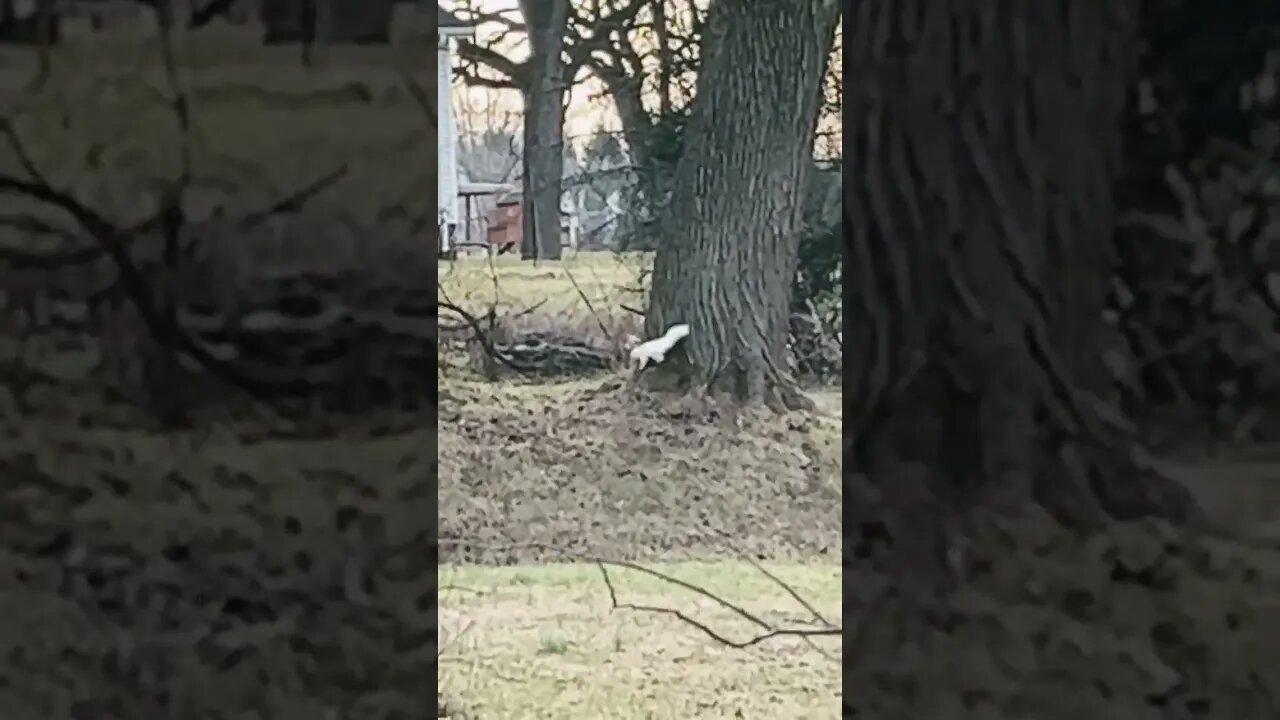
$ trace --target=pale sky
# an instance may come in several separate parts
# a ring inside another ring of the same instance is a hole
[[[588,78],[572,90],[566,118],[566,133],[569,140],[584,140],[588,136],[601,130],[616,131],[620,126],[610,100],[598,98],[604,88],[593,78]],[[516,112],[523,108],[519,96],[512,91],[503,91],[487,88],[467,88],[459,90],[458,96],[466,95],[458,100],[460,114],[493,107]],[[476,0],[475,4],[481,11],[490,12],[517,8],[517,0]],[[527,57],[527,46],[522,37],[500,49],[513,60],[519,61]],[[477,42],[485,46],[503,29],[494,23],[478,27]],[[439,4],[447,10],[457,7],[458,3],[447,0],[440,0]],[[467,125],[466,120],[460,117],[460,124]]]

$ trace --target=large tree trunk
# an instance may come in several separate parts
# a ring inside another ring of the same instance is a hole
[[[522,2],[521,6],[529,32],[531,50],[529,86],[525,89],[524,148],[524,167],[522,189],[524,204],[522,258],[557,259],[561,257],[560,204],[563,177],[565,74],[563,52],[569,14],[568,0],[552,0],[548,2]]]
[[[819,102],[818,92],[840,8],[834,0],[792,0],[785,2],[718,0],[712,8],[704,45],[704,60],[661,242],[656,257],[646,329],[650,337],[662,334],[672,323],[689,323],[692,333],[673,358],[659,367],[661,377],[674,377],[680,386],[724,390],[747,400],[799,401],[788,371],[785,350],[791,282],[797,266],[803,187],[812,165],[811,150]]]
[[[1137,468],[1120,420],[1113,418],[1109,376],[1101,361],[1114,333],[1104,320],[1105,295],[1111,271],[1112,195],[1139,0],[1004,3],[999,1],[919,3],[908,13],[905,0],[867,0],[851,25],[845,132],[853,146],[846,183],[847,305],[852,386],[846,388],[847,418],[857,439],[846,462],[884,487],[897,482],[904,467],[925,469],[934,491],[1022,503],[1034,496],[1069,523],[1149,513],[1189,514],[1187,496]]]

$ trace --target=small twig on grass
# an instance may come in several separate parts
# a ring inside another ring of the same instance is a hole
[[[562,269],[577,293],[584,303],[607,340],[613,344],[613,337],[605,325],[594,305],[586,294],[581,288],[572,272],[562,262]]]
[[[437,327],[440,332],[458,332],[470,329],[474,327],[469,323],[465,321],[461,323],[437,323]],[[503,321],[510,319],[517,319],[528,315],[534,312],[547,302],[543,300],[517,313],[504,316]],[[491,319],[495,319],[495,308],[491,307],[486,317]]]
[[[807,611],[813,618],[826,627],[834,629],[841,627],[830,621],[792,587],[767,570],[759,563],[749,557],[746,553],[738,552],[739,558],[751,565],[764,576],[772,581]],[[831,661],[836,661],[837,659],[821,648],[809,637],[803,637],[804,642],[812,649]]]
[[[487,260],[487,267],[489,271],[493,294],[491,312],[494,312],[501,299],[500,286],[498,274],[493,253],[490,252],[486,254]]]
[[[527,316],[539,309],[546,304],[547,299],[543,299],[537,303],[517,313],[508,316],[513,319],[516,319]]]
[[[760,564],[745,554],[739,553],[741,559],[751,565],[759,572],[783,590],[823,625],[829,628],[839,627],[828,620],[809,602],[802,597],[795,589],[767,570]]]
[[[464,592],[479,595],[486,594],[485,591],[454,585],[444,585],[437,588],[438,592]]]
[[[465,625],[446,642],[437,644],[437,658],[440,658],[448,648],[455,644],[470,630],[476,625],[475,621],[470,621]]]

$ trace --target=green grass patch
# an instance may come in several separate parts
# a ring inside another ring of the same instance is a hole
[[[840,645],[837,637],[815,639],[811,644],[795,638],[777,638],[746,649],[726,648],[691,625],[668,615],[627,610],[612,611],[608,592],[598,567],[586,563],[506,567],[449,566],[439,570],[441,654],[438,683],[445,698],[481,718],[682,718],[701,717],[838,718],[840,693]],[[747,562],[725,561],[651,564],[646,566],[704,589],[751,612],[775,627],[812,626],[816,621],[787,591]],[[620,602],[678,610],[733,640],[746,640],[760,630],[709,599],[655,577],[627,569],[609,569]],[[762,565],[836,624],[840,615],[840,568],[833,564],[767,564]]]

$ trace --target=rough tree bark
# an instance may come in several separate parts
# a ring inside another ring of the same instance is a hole
[[[1035,497],[1064,521],[1075,524],[1146,514],[1187,515],[1193,511],[1186,495],[1140,466],[1115,407],[1102,357],[1115,332],[1104,322],[1105,294],[1114,261],[1109,241],[1113,221],[1112,186],[1120,157],[1121,128],[1139,0],[1080,0],[1030,3],[872,0],[859,4],[846,41],[845,138],[852,146],[846,181],[846,317],[852,338],[846,404],[854,438],[846,463],[883,487],[896,483],[905,466],[924,473],[937,494],[1024,502]]]
[[[740,399],[795,404],[803,401],[787,369],[785,349],[790,291],[798,259],[802,191],[813,164],[811,151],[819,104],[819,90],[840,11],[836,0],[793,0],[774,2],[719,0],[711,7],[701,69],[682,156],[677,166],[673,194],[655,262],[646,333],[660,336],[671,323],[690,323],[692,334],[657,372],[660,382],[674,379],[677,386],[729,392]]]
[[[569,17],[569,0],[553,0],[547,2],[521,1],[521,8],[528,28],[531,56],[528,61],[529,81],[524,93],[526,110],[524,120],[524,158],[525,170],[522,174],[522,190],[524,204],[522,254],[523,259],[557,259],[561,258],[560,201],[562,193],[565,95],[566,89],[563,53]]]

